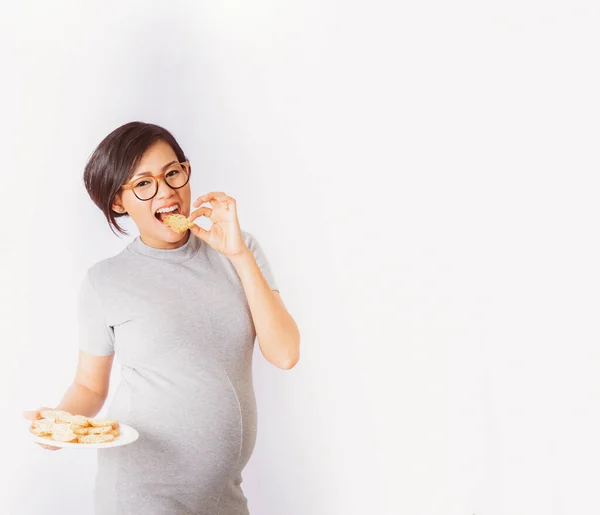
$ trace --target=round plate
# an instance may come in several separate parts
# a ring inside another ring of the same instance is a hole
[[[39,443],[51,446],[65,448],[90,449],[103,449],[117,447],[130,444],[134,442],[138,439],[139,435],[138,431],[132,427],[123,423],[119,423],[120,435],[110,442],[90,444],[56,441],[46,437],[41,437],[36,435],[29,430],[33,441]]]

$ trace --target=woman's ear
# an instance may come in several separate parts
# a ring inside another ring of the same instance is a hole
[[[123,206],[122,205],[121,200],[119,195],[117,195],[112,205],[112,210],[118,213],[124,213],[126,212]]]

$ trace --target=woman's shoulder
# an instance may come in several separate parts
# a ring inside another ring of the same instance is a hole
[[[241,230],[241,233],[244,241],[249,248],[253,249],[258,243],[257,239],[254,235],[254,234],[250,232],[245,230]]]
[[[94,285],[100,285],[114,281],[118,281],[130,274],[131,269],[130,266],[131,256],[126,247],[115,255],[99,260],[87,268],[85,275]]]

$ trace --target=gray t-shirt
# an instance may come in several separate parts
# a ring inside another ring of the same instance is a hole
[[[252,355],[256,335],[251,314],[240,279],[230,261],[190,232],[188,241],[178,249],[157,249],[144,244],[138,236],[119,253],[90,267],[82,283],[79,298],[80,349],[100,357],[114,353],[121,364],[121,380],[106,414],[139,430],[140,436],[135,443],[116,448],[99,450],[94,499],[95,515],[248,515],[247,500],[241,488],[242,472],[253,450],[256,436],[256,405],[252,381]],[[249,232],[241,232],[270,288],[278,290],[266,258],[257,241]]]

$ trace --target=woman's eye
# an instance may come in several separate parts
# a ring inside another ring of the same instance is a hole
[[[146,185],[147,183],[148,185],[148,181],[142,181],[138,183],[134,186],[137,187],[142,187]]]
[[[178,170],[172,170],[167,173],[167,176],[173,176],[178,174],[181,172]]]

